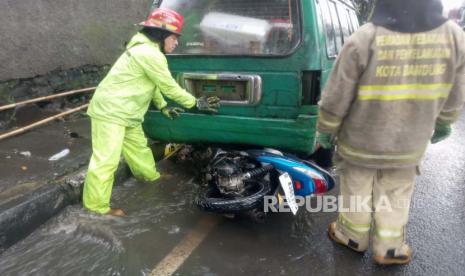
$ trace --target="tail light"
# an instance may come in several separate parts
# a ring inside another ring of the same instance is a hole
[[[297,181],[294,181],[295,190],[300,190],[302,187],[302,185],[300,181],[296,180]]]
[[[315,189],[315,193],[318,194],[324,193],[328,191],[328,189],[325,183],[325,181],[321,179],[317,179],[313,178]]]

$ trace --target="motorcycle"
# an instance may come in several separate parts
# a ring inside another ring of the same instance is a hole
[[[278,205],[285,202],[289,207],[295,215],[298,209],[295,196],[306,197],[315,194],[325,193],[334,187],[335,181],[332,175],[326,170],[311,161],[300,159],[294,156],[271,149],[260,150],[228,151],[217,149],[207,166],[203,176],[203,185],[200,189],[196,198],[195,203],[201,210],[225,214],[231,217],[240,214],[244,214],[259,222],[264,220],[266,213],[264,208],[265,200],[276,198],[278,200],[270,200]]]

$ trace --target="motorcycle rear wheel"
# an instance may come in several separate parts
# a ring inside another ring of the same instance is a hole
[[[211,185],[205,188],[200,188],[196,198],[195,203],[201,210],[219,213],[235,213],[249,210],[260,207],[263,202],[263,198],[271,192],[270,182],[266,181],[261,181],[249,180],[249,182],[253,182],[254,189],[244,196],[239,197],[226,197],[219,192],[217,188]]]

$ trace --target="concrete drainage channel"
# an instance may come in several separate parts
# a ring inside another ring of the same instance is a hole
[[[73,204],[77,204],[81,198],[83,184],[87,166],[77,171],[51,183],[47,183],[36,190],[31,191],[9,201],[0,204],[0,254],[8,248],[31,233],[38,227],[57,214],[67,206]],[[122,161],[115,177],[115,186],[121,183],[131,176],[128,166]]]

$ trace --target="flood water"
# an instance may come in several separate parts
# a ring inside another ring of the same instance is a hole
[[[200,214],[196,209],[190,206],[192,199],[194,185],[188,183],[191,176],[179,174],[175,177],[167,173],[161,180],[154,184],[142,184],[131,178],[122,185],[114,188],[112,202],[119,207],[124,208],[128,216],[120,218],[92,214],[84,210],[79,206],[71,206],[21,242],[4,252],[0,260],[0,275],[23,275],[27,274],[46,275],[142,275],[150,271],[153,267],[174,244],[190,225],[194,223]]]

